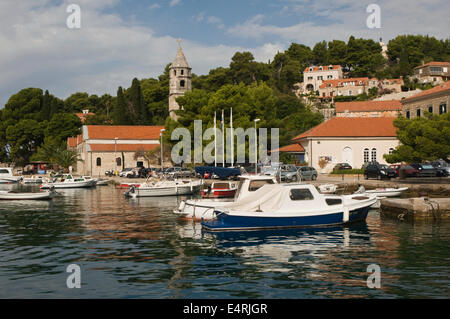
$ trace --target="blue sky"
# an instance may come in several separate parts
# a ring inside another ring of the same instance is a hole
[[[441,39],[449,37],[450,25],[448,15],[450,4],[448,0],[373,1],[333,0],[251,0],[247,1],[229,0],[225,1],[205,0],[158,0],[152,1],[121,0],[0,0],[0,108],[11,95],[26,87],[39,87],[61,98],[65,98],[74,92],[87,92],[91,94],[115,94],[118,86],[129,87],[133,77],[144,78],[155,77],[161,74],[166,64],[171,62],[176,52],[178,38],[182,38],[182,48],[195,74],[206,74],[210,69],[228,65],[233,54],[237,51],[251,51],[258,61],[268,62],[278,51],[286,50],[293,41],[311,46],[320,41],[338,39],[347,41],[350,35],[378,40],[382,36],[384,43],[400,34],[428,34]],[[369,29],[366,24],[367,14],[366,9],[370,3],[377,3],[381,10],[381,29]],[[78,4],[81,9],[81,29],[68,29],[65,21],[69,15],[66,11],[68,4]]]

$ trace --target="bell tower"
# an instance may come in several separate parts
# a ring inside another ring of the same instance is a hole
[[[191,68],[188,63],[181,48],[181,39],[178,39],[178,50],[175,58],[169,69],[170,76],[169,101],[169,113],[172,119],[177,120],[178,116],[173,111],[181,109],[176,101],[176,98],[183,96],[186,92],[191,90]]]

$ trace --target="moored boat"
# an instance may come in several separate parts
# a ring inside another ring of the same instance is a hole
[[[50,191],[30,192],[26,192],[4,191],[0,191],[0,200],[45,200],[52,199],[54,194],[54,193],[51,189]]]
[[[25,184],[39,184],[43,183],[45,177],[34,175],[33,176],[24,178],[22,179],[22,183]]]
[[[123,194],[126,196],[134,198],[141,197],[150,197],[167,196],[190,195],[195,193],[199,191],[202,184],[202,180],[163,180],[159,181],[152,181],[154,182],[147,181],[141,184],[137,187],[132,185],[129,190]]]
[[[79,177],[73,176],[70,174],[63,174],[61,177],[57,178],[52,181],[45,183],[40,186],[42,189],[59,188],[57,189],[68,188],[87,188],[95,186],[95,182],[91,179],[87,179],[83,177]]]
[[[274,176],[256,175],[241,175],[239,184],[233,200],[227,199],[212,199],[190,200],[183,200],[180,204],[178,209],[174,210],[174,213],[179,214],[181,218],[195,219],[199,220],[202,219],[207,220],[213,218],[214,214],[214,207],[225,207],[234,202],[242,201],[254,194],[266,184],[274,184],[278,182]],[[255,195],[256,199],[259,195]]]
[[[13,173],[12,168],[0,168],[0,184],[8,184],[15,183],[19,182],[22,178],[22,176],[14,176]]]
[[[375,203],[377,199],[375,195],[364,196],[360,195],[333,195],[321,194],[312,184],[276,184],[265,186],[259,194],[259,198],[251,201],[239,202],[230,205],[225,208],[218,208],[214,210],[214,218],[208,221],[202,220],[202,227],[209,231],[233,231],[287,228],[310,227],[326,227],[346,224],[365,220],[371,205]]]

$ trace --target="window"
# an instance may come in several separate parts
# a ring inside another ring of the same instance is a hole
[[[119,157],[117,157],[116,160],[116,164],[117,166],[121,166],[122,162],[122,159]]]
[[[447,107],[446,103],[441,103],[439,109],[439,114],[442,114],[447,113]]]
[[[376,162],[377,160],[377,152],[376,148],[372,148],[371,155],[371,160],[372,162]]]
[[[176,70],[174,70],[174,74],[176,77]]]
[[[317,80],[323,80],[323,76],[319,76],[318,75]]]
[[[442,68],[440,67],[430,67],[430,73],[438,73],[442,72]]]
[[[327,79],[332,79],[333,77],[333,75],[329,75],[328,74]]]
[[[337,205],[342,204],[342,200],[341,199],[331,198],[326,198],[326,203],[331,206],[332,205]]]
[[[313,80],[313,77],[312,76],[308,76],[308,80]]]
[[[5,169],[0,169],[0,174],[9,174],[9,171]]]
[[[184,87],[185,86],[185,82],[186,81],[182,80],[180,82],[180,87]]]
[[[406,118],[410,119],[410,112],[408,109],[406,112]]]
[[[392,154],[394,150],[394,148],[389,148],[389,154]]]
[[[290,194],[290,199],[293,200],[313,200],[314,198],[312,194],[309,189],[291,189]]]
[[[273,180],[251,180],[249,186],[248,191],[251,192],[258,190],[260,188],[266,184],[274,184]]]
[[[416,111],[416,116],[419,117],[421,116],[421,110],[419,107]]]
[[[99,166],[101,166],[101,158],[99,157],[97,157],[96,161],[96,165]]]
[[[181,70],[181,75],[184,75],[184,70]]]
[[[353,90],[349,90],[348,92],[348,96],[349,94],[351,96],[353,92],[351,91]]]
[[[433,106],[429,106],[428,108],[428,112],[431,113],[433,113]]]
[[[364,159],[364,163],[370,162],[369,161],[369,149],[367,148],[364,149],[364,155],[363,153]]]

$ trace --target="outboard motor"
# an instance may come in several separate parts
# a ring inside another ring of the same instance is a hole
[[[136,187],[135,185],[131,185],[129,190],[124,193],[125,196],[128,197],[132,197],[132,195],[130,195],[135,193],[135,189]]]

